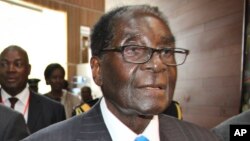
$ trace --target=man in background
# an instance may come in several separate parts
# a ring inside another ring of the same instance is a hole
[[[38,84],[40,81],[40,79],[34,78],[30,79],[28,79],[28,82],[30,90],[35,92],[38,93],[39,89]]]
[[[75,107],[74,107],[72,115],[75,116],[73,115],[78,115],[88,111],[88,109],[89,111],[91,107],[95,105],[94,104],[99,100],[99,98],[93,99],[92,95],[92,91],[90,87],[88,86],[83,86],[81,89],[81,104]]]
[[[65,114],[64,107],[59,103],[53,101],[49,99],[30,90],[28,84],[28,77],[30,73],[31,69],[31,65],[29,64],[29,60],[28,55],[25,50],[20,47],[15,45],[11,45],[3,50],[0,55],[0,83],[1,87],[0,94],[0,103],[17,111],[23,115],[30,131],[31,134],[41,129],[57,122],[61,121],[65,119]]]

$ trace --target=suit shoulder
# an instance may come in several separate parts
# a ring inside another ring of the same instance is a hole
[[[26,126],[25,121],[22,114],[19,113],[11,109],[0,104],[0,113],[4,113],[5,114],[0,114],[0,141],[4,136],[7,140],[9,139],[18,140],[23,138],[27,136],[28,136],[28,131],[26,130]],[[17,128],[18,127],[20,128]]]
[[[71,118],[70,119],[59,122],[47,127],[42,129],[37,132],[34,133],[23,140],[21,141],[40,141],[55,140],[66,141],[73,140],[78,132],[75,131],[81,126],[81,121],[82,121],[80,116],[76,116]]]
[[[57,140],[64,141],[75,140],[83,134],[81,133],[88,133],[86,134],[93,132],[99,132],[107,131],[106,127],[103,120],[101,116],[99,107],[95,107],[83,114],[76,116],[70,118],[61,122],[52,125],[46,128],[40,130],[31,135],[24,140],[22,141],[38,141]]]
[[[217,126],[218,127],[222,126],[221,127],[231,124],[249,124],[250,122],[250,110],[248,110],[248,111],[240,113],[240,114],[233,116],[224,121]]]
[[[233,124],[244,124],[242,125],[250,124],[250,110],[247,111],[242,113],[241,113],[237,115],[233,116],[222,122],[213,128],[212,127],[212,131],[224,140],[229,140],[230,136],[230,125]]]
[[[245,112],[244,112],[237,115],[233,116],[222,122],[212,129],[215,131],[222,132],[227,132],[225,131],[229,132],[229,125],[232,124],[249,124],[250,122],[250,110]]]
[[[0,113],[3,113],[9,115],[7,116],[14,115],[18,115],[19,113],[5,106],[0,104]]]

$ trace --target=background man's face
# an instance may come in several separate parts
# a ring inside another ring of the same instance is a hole
[[[7,91],[9,93],[14,95],[22,91],[26,86],[28,78],[28,76],[30,73],[30,66],[28,63],[28,61],[23,52],[18,50],[8,50],[4,52],[0,58],[0,83],[3,89]]]

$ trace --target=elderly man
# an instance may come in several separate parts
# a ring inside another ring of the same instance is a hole
[[[93,77],[96,84],[100,86],[103,93],[103,98],[89,111],[64,122],[57,124],[30,136],[24,140],[43,141],[67,141],[71,140],[106,141],[137,141],[140,139],[147,141],[216,141],[217,137],[209,131],[190,123],[182,121],[164,114],[161,114],[168,105],[172,99],[175,87],[177,73],[176,66],[183,64],[188,53],[188,50],[180,48],[175,48],[174,38],[167,23],[158,8],[142,5],[137,6],[124,6],[113,10],[103,15],[94,27],[91,37],[91,46],[92,52],[91,65]]]
[[[12,45],[3,50],[0,55],[0,83],[1,87],[0,94],[0,102],[6,106],[10,107],[24,115],[25,120],[31,133],[33,133],[37,131],[54,123],[61,121],[65,119],[65,114],[64,107],[60,104],[49,99],[30,90],[28,84],[28,77],[30,73],[31,69],[31,65],[29,63],[29,59],[27,54],[25,50],[20,47]]]

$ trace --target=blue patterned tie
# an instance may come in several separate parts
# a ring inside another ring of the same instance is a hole
[[[146,137],[142,135],[143,136],[136,137],[135,141],[149,141]]]

